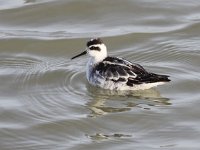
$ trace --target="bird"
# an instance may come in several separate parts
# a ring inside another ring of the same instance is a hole
[[[149,89],[158,85],[161,85],[171,81],[168,75],[163,75],[150,72],[146,71],[142,66],[136,63],[133,63],[125,59],[118,57],[116,57],[108,56],[107,52],[107,48],[105,44],[103,42],[101,38],[91,38],[86,44],[86,50],[81,53],[71,58],[72,59],[88,54],[89,55],[89,59],[86,66],[86,77],[88,81],[91,85],[110,90],[142,90]]]

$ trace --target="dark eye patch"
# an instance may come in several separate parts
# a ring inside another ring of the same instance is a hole
[[[93,50],[101,51],[99,50],[101,50],[100,47],[96,46],[92,46],[88,49]]]

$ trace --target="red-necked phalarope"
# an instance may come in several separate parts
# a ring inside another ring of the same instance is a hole
[[[101,87],[101,88],[113,90],[142,90],[151,88],[155,86],[163,84],[170,81],[169,76],[165,75],[160,75],[148,72],[140,65],[126,60],[118,57],[111,57],[107,56],[107,49],[105,45],[100,38],[95,38],[87,42],[87,47],[85,51],[80,54],[73,57],[70,59],[73,59],[82,55],[87,54],[91,57],[90,58],[87,64],[86,75],[88,80],[90,84]]]

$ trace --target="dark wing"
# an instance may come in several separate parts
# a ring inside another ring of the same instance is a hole
[[[125,83],[129,86],[133,86],[135,84],[149,83],[158,82],[164,82],[171,81],[167,78],[169,77],[164,75],[159,75],[151,73],[148,73],[143,67],[138,64],[132,63],[126,60],[120,59],[122,58],[112,57],[107,57],[101,62],[97,65],[95,69],[101,77],[102,76],[106,80],[110,80],[117,83],[118,82],[127,82]]]
[[[138,75],[146,74],[147,73],[145,69],[141,66],[137,64],[134,64],[128,61],[124,60],[120,58],[114,57],[108,57],[106,58],[96,66],[95,70],[99,73],[99,75],[103,77],[107,80],[110,80],[114,82],[127,82],[129,85],[129,81],[133,81],[137,80]]]

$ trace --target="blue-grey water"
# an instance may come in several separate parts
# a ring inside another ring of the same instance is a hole
[[[40,150],[44,149],[53,150],[103,150],[107,149],[124,150],[132,149],[143,150],[165,149],[170,150],[196,150],[200,149],[200,49],[200,0],[112,0],[108,1],[104,0],[95,1],[89,0],[0,0],[0,150]],[[85,49],[86,41],[93,37],[101,37],[107,46],[110,56],[119,56],[142,65],[146,69],[153,72],[169,75],[172,81],[168,84],[144,91],[131,92],[114,92],[95,88],[88,84],[85,75],[85,67],[88,57],[80,57],[73,61],[69,59]]]

